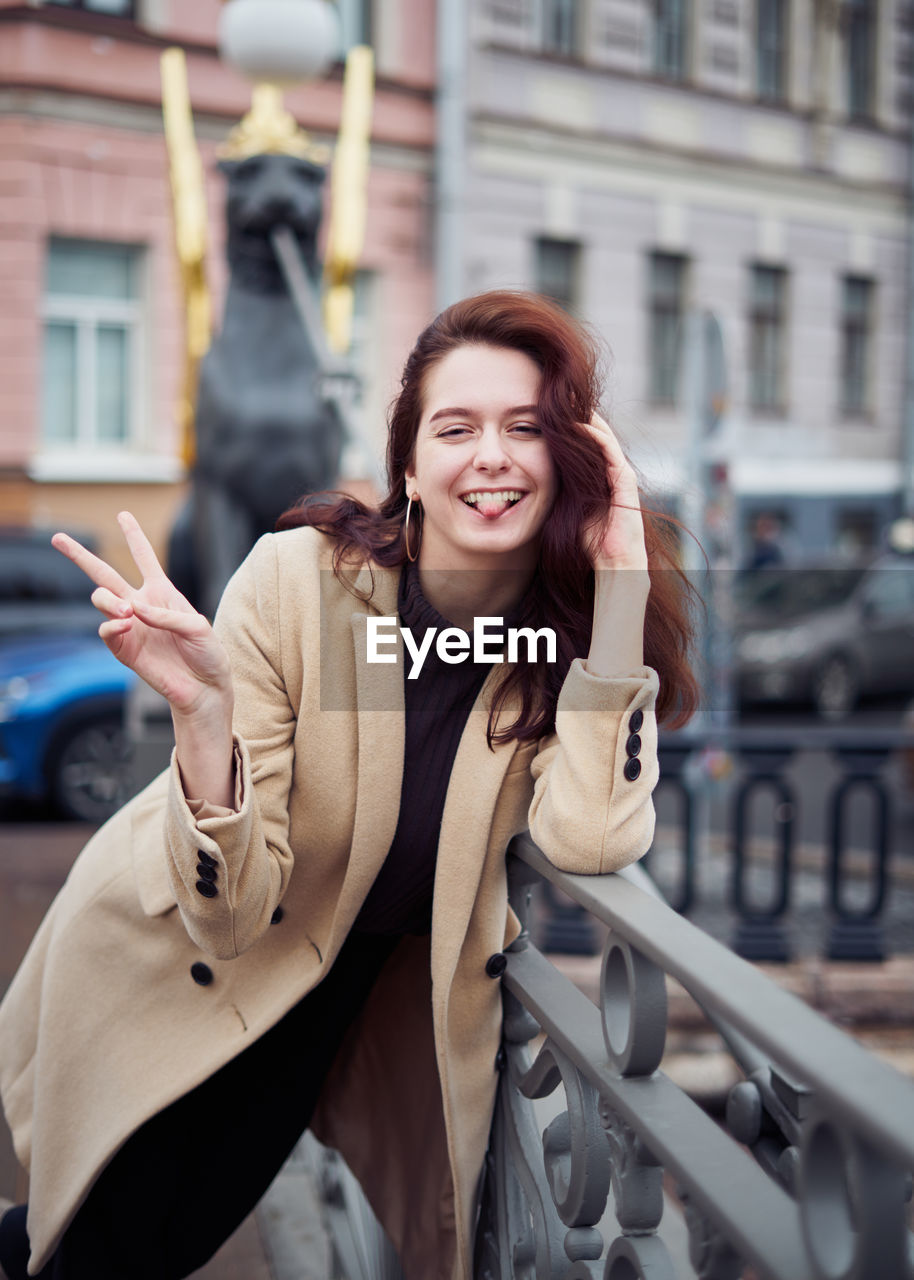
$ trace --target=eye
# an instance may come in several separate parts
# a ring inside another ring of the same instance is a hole
[[[542,435],[542,430],[537,424],[531,423],[518,423],[513,425],[512,430],[537,436]]]
[[[458,426],[452,426],[444,429],[438,433],[438,437],[441,438],[456,437],[470,430],[468,427],[463,425]]]

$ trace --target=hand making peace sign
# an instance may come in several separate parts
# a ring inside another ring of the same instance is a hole
[[[96,585],[91,597],[93,605],[108,619],[99,626],[99,635],[115,657],[168,700],[174,712],[182,717],[193,716],[214,704],[231,704],[232,686],[228,657],[206,618],[195,610],[167,578],[146,535],[130,512],[121,512],[117,519],[143,581],[140,588],[131,587],[116,570],[66,534],[56,533],[51,543],[83,570]]]

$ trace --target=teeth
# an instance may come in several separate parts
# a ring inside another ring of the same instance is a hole
[[[475,491],[462,495],[463,501],[470,505],[476,505],[480,502],[494,502],[517,501],[524,496],[523,491],[513,490],[495,492],[483,491]]]

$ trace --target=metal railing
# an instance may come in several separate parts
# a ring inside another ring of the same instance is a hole
[[[728,939],[735,953],[757,961],[787,961],[794,957],[788,928],[801,874],[820,879],[822,923],[828,926],[822,949],[827,959],[879,962],[900,945],[909,950],[914,929],[901,928],[899,915],[891,916],[893,853],[891,838],[898,793],[885,776],[891,763],[907,762],[901,776],[914,799],[914,734],[909,730],[824,726],[761,728],[735,726],[727,730],[687,731],[661,735],[659,750],[661,773],[656,796],[669,815],[664,828],[664,844],[675,843],[675,857],[667,857],[663,881],[670,904],[683,915],[707,906],[698,888],[699,848],[710,842],[705,798],[711,788],[700,779],[700,760],[707,749],[725,753],[733,776],[716,787],[717,832],[726,850],[716,866],[727,882],[727,906],[732,924]],[[547,888],[550,911],[544,923],[543,949],[579,953],[594,951],[592,923],[579,908],[558,902]],[[815,871],[802,863],[801,808],[822,811]],[[797,771],[798,756],[813,752],[828,760],[828,779],[820,779],[815,795],[808,794]],[[853,850],[849,847],[850,811],[856,804],[859,829]],[[764,901],[751,888],[760,876],[765,880]],[[772,833],[763,841],[757,839],[760,826]],[[652,851],[644,862],[654,875]]]
[[[512,904],[526,926],[532,884],[544,879],[609,927],[597,1008],[532,945],[526,930],[508,951],[503,983],[505,1013],[501,1075],[480,1216],[475,1271],[477,1280],[674,1280],[678,1269],[657,1231],[664,1209],[664,1179],[674,1182],[688,1229],[690,1265],[702,1280],[910,1280],[914,1270],[907,1206],[914,1166],[914,1085],[669,907],[637,866],[615,875],[588,877],[565,874],[551,865],[526,835],[509,849],[509,891]],[[746,1077],[730,1091],[724,1130],[659,1070],[666,1036],[666,975],[676,978],[701,1006]],[[562,1087],[566,1107],[538,1137],[530,1102]],[[611,1191],[612,1231],[598,1229]],[[546,1037],[534,1057],[530,1041]]]

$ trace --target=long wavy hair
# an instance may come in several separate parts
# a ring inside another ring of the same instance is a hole
[[[306,496],[279,518],[277,530],[309,524],[334,539],[334,571],[344,583],[343,566],[370,560],[382,567],[399,567],[406,561],[405,518],[407,504],[405,473],[411,463],[423,409],[424,390],[429,371],[456,347],[476,344],[519,351],[529,356],[542,373],[537,418],[552,456],[557,479],[557,498],[542,530],[538,568],[520,607],[518,626],[551,626],[557,635],[556,662],[506,664],[492,702],[488,728],[488,742],[535,739],[554,730],[558,694],[573,658],[586,656],[591,640],[595,579],[587,548],[587,532],[613,503],[601,447],[583,427],[597,410],[601,391],[598,346],[588,333],[559,307],[539,295],[503,289],[474,296],[448,307],[421,333],[406,362],[399,391],[390,408],[387,453],[388,492],[378,507],[371,507],[349,495],[331,492]],[[696,709],[700,697],[689,659],[694,636],[692,588],[678,564],[677,521],[641,503],[651,585],[646,608],[644,658],[659,673],[658,719],[673,728],[683,725]],[[499,713],[514,690],[520,693],[521,711],[512,724],[495,732]]]

